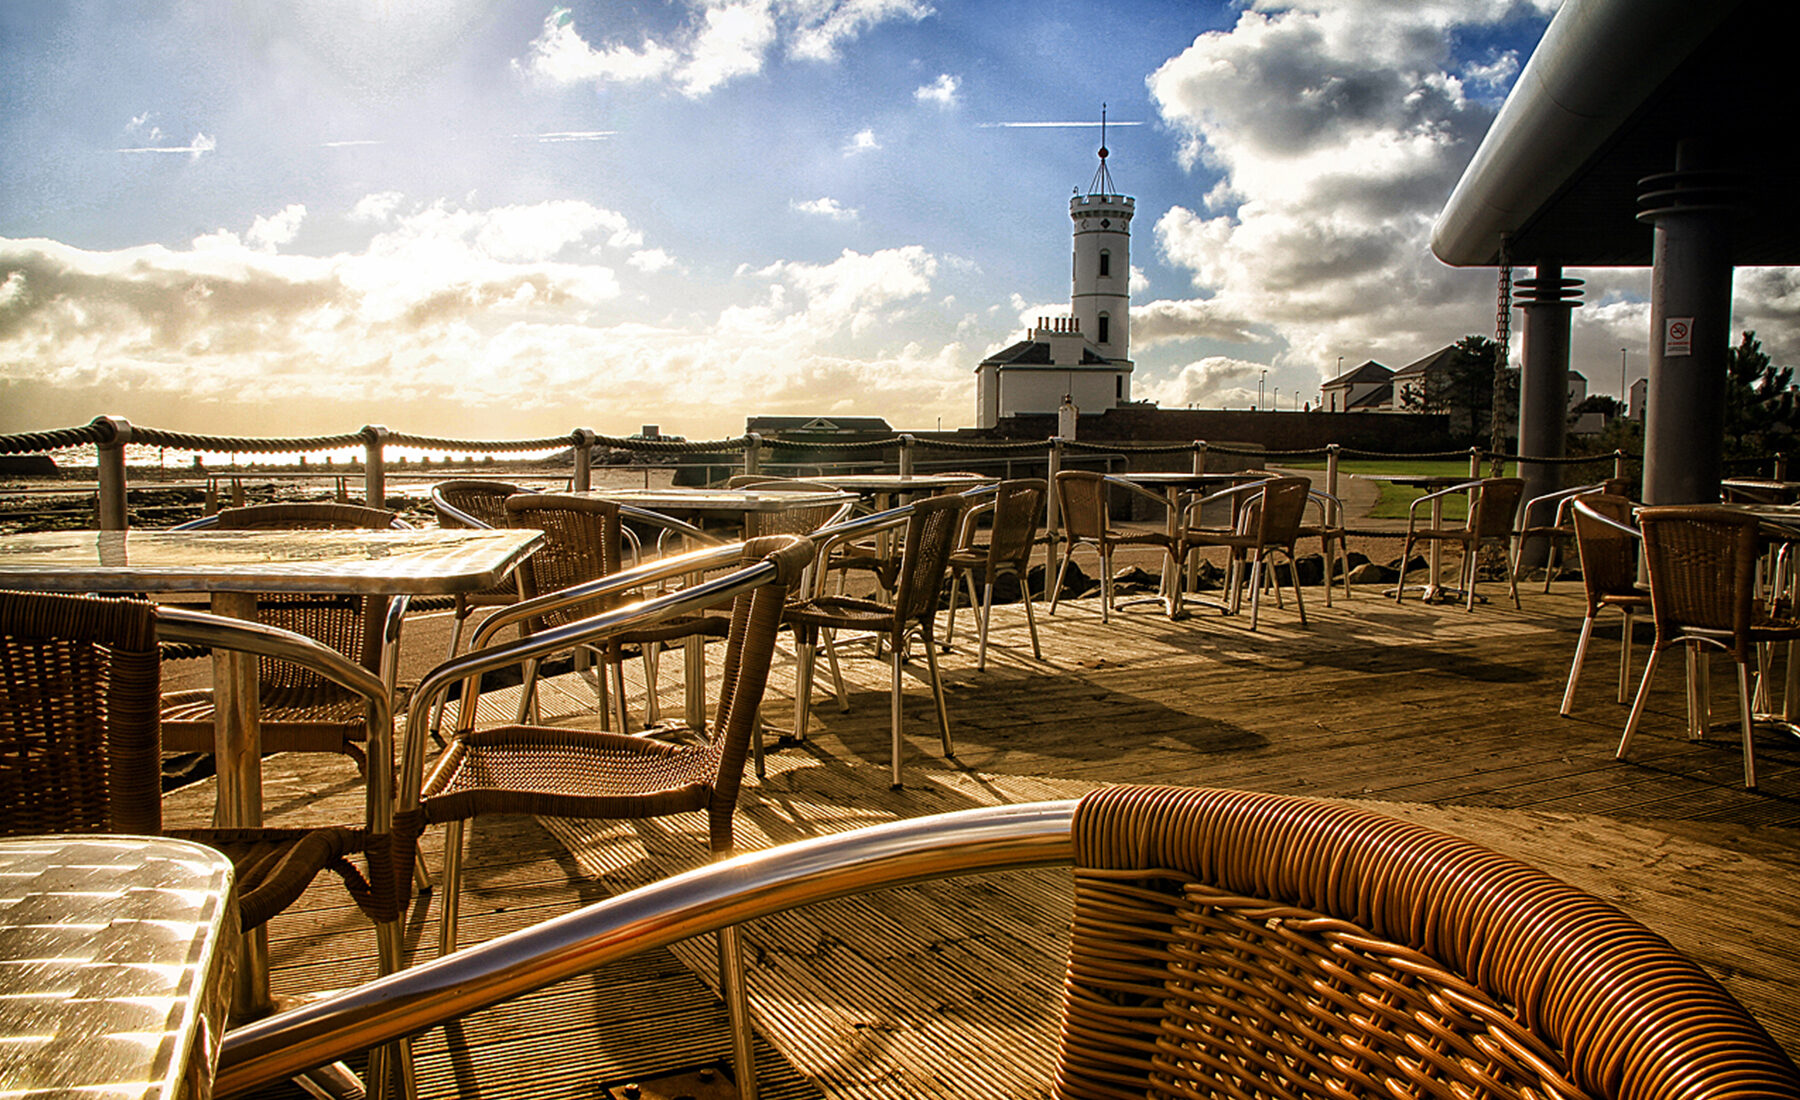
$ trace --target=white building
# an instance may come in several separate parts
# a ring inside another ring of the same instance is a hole
[[[1069,317],[1040,318],[1022,340],[986,359],[977,368],[977,427],[990,428],[1002,418],[1023,414],[1056,414],[1067,399],[1082,413],[1096,413],[1130,402],[1129,315],[1129,232],[1135,199],[1115,192],[1106,163],[1108,151],[1102,143],[1099,165],[1087,195],[1077,194],[1070,201],[1073,236],[1071,307]]]

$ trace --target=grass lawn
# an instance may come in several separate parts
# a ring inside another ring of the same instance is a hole
[[[1340,475],[1371,474],[1408,474],[1425,476],[1436,475],[1468,478],[1469,466],[1467,459],[1352,459],[1339,461],[1338,468]],[[1426,490],[1409,486],[1380,483],[1377,503],[1369,513],[1369,518],[1406,519],[1412,502],[1425,494]],[[1467,513],[1467,496],[1456,494],[1444,499],[1443,518],[1446,523],[1459,524],[1465,520]],[[1326,462],[1320,459],[1283,464],[1292,468],[1324,471]],[[1501,476],[1517,473],[1510,465]],[[1426,509],[1421,507],[1420,520],[1427,520]],[[1489,472],[1484,464],[1483,477]]]

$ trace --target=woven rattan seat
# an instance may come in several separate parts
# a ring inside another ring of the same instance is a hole
[[[1062,537],[1067,540],[1064,557],[1051,591],[1050,612],[1055,614],[1063,587],[1064,578],[1078,547],[1089,546],[1098,554],[1102,585],[1101,614],[1103,622],[1110,622],[1110,612],[1114,604],[1113,553],[1120,546],[1158,546],[1176,563],[1181,557],[1181,537],[1164,531],[1135,531],[1118,528],[1112,523],[1109,498],[1113,486],[1135,492],[1160,502],[1161,498],[1125,483],[1114,482],[1096,472],[1064,470],[1055,475]]]
[[[1514,516],[1518,510],[1524,487],[1523,479],[1516,478],[1485,478],[1462,483],[1423,496],[1414,501],[1410,509],[1400,562],[1401,575],[1396,584],[1396,601],[1403,600],[1406,567],[1415,544],[1421,542],[1453,543],[1461,547],[1460,583],[1465,593],[1467,610],[1474,607],[1479,553],[1483,544],[1497,542],[1507,549],[1514,535]],[[1460,527],[1420,526],[1417,521],[1420,504],[1457,493],[1470,493],[1466,523]],[[1513,602],[1518,606],[1516,580],[1510,564],[1506,571]],[[1439,578],[1433,576],[1430,583],[1435,584]]]
[[[1244,520],[1235,531],[1189,529],[1183,533],[1183,551],[1223,546],[1230,549],[1230,567],[1227,584],[1233,613],[1241,608],[1243,585],[1247,582],[1251,590],[1251,630],[1257,629],[1265,558],[1276,553],[1286,556],[1291,584],[1302,626],[1306,622],[1295,557],[1295,547],[1309,500],[1310,479],[1299,476],[1278,476],[1226,492],[1240,495]]]
[[[1010,479],[997,484],[993,501],[969,512],[964,522],[965,538],[948,559],[951,575],[950,600],[945,629],[945,645],[952,643],[960,577],[967,584],[971,606],[978,609],[978,670],[984,670],[990,619],[997,577],[1010,574],[1016,578],[1025,610],[1034,659],[1042,658],[1027,572],[1043,516],[1048,484],[1044,479]],[[984,511],[993,516],[986,543],[975,541],[971,520]],[[976,596],[976,574],[983,579],[982,595]]]
[[[798,647],[795,736],[804,740],[811,708],[813,670],[820,631],[867,631],[887,648],[891,665],[891,783],[898,788],[903,754],[902,727],[902,668],[908,635],[917,631],[927,661],[944,756],[955,757],[937,659],[933,624],[950,555],[966,501],[959,494],[918,499],[900,511],[905,528],[893,603],[836,595],[816,595],[788,606],[783,623],[793,629]],[[828,645],[827,652],[835,667],[836,645]]]
[[[255,928],[292,904],[323,869],[337,872],[364,913],[390,927],[396,961],[404,878],[395,868],[411,869],[411,849],[401,856],[390,833],[375,834],[367,820],[342,826],[298,829],[164,829],[161,814],[159,711],[160,656],[157,644],[157,608],[146,600],[0,591],[0,744],[0,830],[11,836],[72,831],[175,835],[220,848],[234,861],[242,927]],[[227,641],[246,630],[240,622],[187,612],[186,619],[204,622]],[[348,861],[356,852],[367,855],[366,872]],[[371,676],[365,688],[380,694]]]
[[[1772,615],[1757,599],[1755,580],[1760,549],[1759,520],[1752,514],[1718,506],[1678,505],[1641,508],[1638,514],[1656,629],[1655,641],[1616,755],[1623,760],[1645,709],[1653,675],[1663,652],[1678,644],[1688,644],[1698,659],[1689,663],[1690,736],[1702,736],[1708,707],[1691,678],[1706,645],[1724,651],[1735,662],[1739,692],[1739,720],[1746,787],[1756,787],[1753,726],[1749,674],[1753,660],[1761,665],[1762,645],[1800,640],[1800,621],[1786,615]]]
[[[1580,498],[1596,493],[1625,497],[1630,487],[1624,479],[1612,478],[1599,482],[1560,490],[1533,498],[1525,502],[1520,511],[1520,528],[1515,536],[1512,569],[1514,585],[1522,578],[1527,545],[1532,539],[1548,539],[1544,568],[1545,572],[1544,592],[1548,593],[1552,583],[1561,572],[1565,546],[1576,537],[1572,514],[1573,503]],[[1532,523],[1533,516],[1540,516],[1545,508],[1551,508],[1550,523]]]
[[[1658,936],[1611,905],[1515,860],[1446,834],[1351,807],[1276,795],[1205,789],[1112,787],[1084,797],[1074,817],[1075,907],[1054,1095],[1060,1098],[1173,1097],[1599,1097],[1636,1100],[1682,1096],[1800,1097],[1795,1065],[1767,1033],[1717,982]]]
[[[332,752],[348,755],[363,765],[367,728],[366,706],[360,697],[314,672],[283,661],[265,658],[259,661],[259,703],[264,751]],[[351,594],[266,593],[257,595],[257,621],[303,634],[375,673],[382,671],[385,601]],[[284,530],[387,529],[395,524],[395,512],[334,502],[297,502],[258,505],[221,510],[208,525],[216,530]],[[214,750],[215,704],[211,688],[171,692],[163,698],[162,745],[167,752],[210,752]]]
[[[1611,494],[1589,493],[1577,498],[1571,513],[1587,607],[1560,709],[1562,716],[1571,714],[1574,694],[1596,617],[1602,609],[1613,608],[1622,612],[1623,618],[1617,701],[1627,702],[1634,614],[1651,609],[1650,594],[1637,583],[1639,539],[1629,528],[1634,504],[1627,498]]]

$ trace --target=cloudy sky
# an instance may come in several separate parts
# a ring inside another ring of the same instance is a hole
[[[0,59],[9,105],[0,120],[0,432],[66,426],[109,412],[158,427],[256,435],[351,431],[365,423],[473,439],[559,434],[579,425],[622,435],[650,422],[696,439],[740,434],[748,414],[881,415],[900,428],[972,423],[975,364],[1041,316],[1068,312],[1069,194],[1089,188],[1105,102],[1114,183],[1137,200],[1132,242],[1135,394],[1169,406],[1246,407],[1264,384],[1284,406],[1316,398],[1320,381],[1372,357],[1396,367],[1493,323],[1493,272],[1448,270],[1429,255],[1428,228],[1550,16],[1555,0],[1022,1],[942,0],[441,0],[44,1],[0,5]],[[1644,371],[1646,275],[1588,271],[1590,303],[1577,313],[1576,360],[1597,392],[1616,392],[1621,347],[1634,378]],[[1785,273],[1739,275],[1741,321],[1784,293]]]

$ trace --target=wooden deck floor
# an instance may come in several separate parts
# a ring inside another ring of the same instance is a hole
[[[941,758],[923,679],[908,682],[906,789],[888,790],[886,668],[870,660],[847,660],[851,710],[820,700],[809,743],[772,755],[767,779],[745,788],[739,843],[752,848],[901,817],[979,805],[1073,796],[1102,783],[1147,782],[1224,786],[1360,801],[1517,855],[1619,904],[1709,968],[1793,1053],[1800,1053],[1800,905],[1800,742],[1772,730],[1758,733],[1759,790],[1744,791],[1735,733],[1686,740],[1680,662],[1668,662],[1629,762],[1612,759],[1626,709],[1613,702],[1617,626],[1595,643],[1572,719],[1555,714],[1581,613],[1574,583],[1548,596],[1528,592],[1522,612],[1502,598],[1476,609],[1391,603],[1366,590],[1328,609],[1310,588],[1306,629],[1292,611],[1265,608],[1261,630],[1204,611],[1174,624],[1150,607],[1127,609],[1102,626],[1094,600],[1073,601],[1042,621],[1045,661],[1032,660],[1019,608],[997,609],[987,672],[976,672],[971,636],[944,660],[957,759]],[[1068,906],[1064,874],[1045,870],[893,891],[760,922],[745,932],[766,1092],[795,1096],[870,1097],[1046,1094]],[[718,1060],[729,1050],[720,1009],[709,993],[711,944],[689,944],[465,1020],[418,1042],[426,1095],[595,1097],[600,1083]],[[480,822],[472,828],[463,939],[469,943],[703,861],[704,823],[680,818],[621,827],[533,820]],[[278,992],[339,987],[371,975],[367,927],[330,884],[272,927]],[[331,812],[316,794],[322,781],[353,799],[354,776],[270,762],[267,803],[300,814]],[[783,726],[792,715],[791,665],[774,673],[765,716]],[[171,816],[204,812],[211,795],[199,787],[170,796]],[[431,943],[437,905],[429,899],[414,915],[410,939]]]

